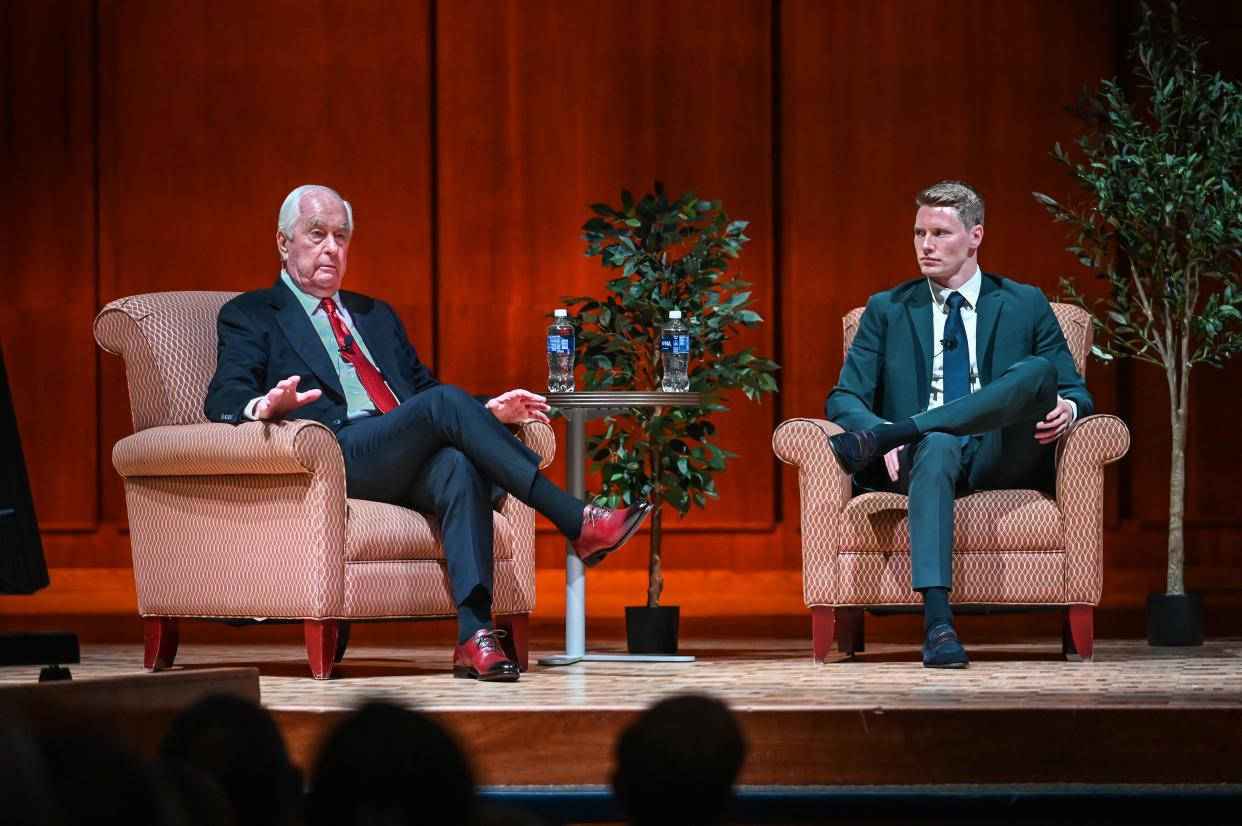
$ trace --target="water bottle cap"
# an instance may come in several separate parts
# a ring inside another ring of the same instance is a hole
[[[668,315],[669,319],[678,319],[682,318],[682,312],[679,310],[671,310]]]
[[[554,317],[560,318],[561,317],[567,317],[567,309],[554,309]]]

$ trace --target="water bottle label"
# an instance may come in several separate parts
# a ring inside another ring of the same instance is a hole
[[[688,354],[690,351],[689,338],[689,334],[670,334],[661,336],[661,352],[665,353],[680,354]]]
[[[550,354],[566,354],[574,352],[574,338],[570,336],[550,335],[547,336],[547,352]]]

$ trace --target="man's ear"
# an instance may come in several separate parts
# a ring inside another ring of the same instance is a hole
[[[983,240],[984,232],[984,226],[980,224],[976,224],[970,231],[970,250],[977,250]]]
[[[289,246],[290,240],[282,231],[278,229],[276,238],[278,250],[282,262],[287,261],[289,256]]]

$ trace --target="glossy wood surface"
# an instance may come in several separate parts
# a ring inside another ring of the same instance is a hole
[[[935,179],[958,176],[975,182],[989,199],[984,267],[1055,290],[1059,277],[1081,269],[1064,251],[1064,233],[1029,196],[1033,189],[1063,197],[1071,185],[1046,154],[1056,141],[1069,142],[1081,127],[1066,110],[1082,87],[1117,73],[1132,13],[1126,2],[967,1],[936,10],[914,1],[605,3],[362,0],[344,7],[282,0],[201,2],[15,0],[0,31],[0,154],[10,226],[0,327],[49,560],[56,566],[129,565],[124,498],[109,458],[112,444],[131,430],[120,362],[95,348],[89,322],[104,301],[151,290],[254,288],[275,279],[274,222],[281,197],[296,184],[315,180],[339,187],[357,209],[348,286],[384,297],[396,306],[421,354],[443,378],[479,393],[543,385],[542,333],[562,295],[601,292],[605,276],[578,236],[592,201],[616,201],[622,186],[641,193],[658,177],[675,193],[693,187],[751,223],[741,264],[767,323],[744,341],[779,360],[782,393],[757,405],[738,396],[720,420],[721,442],[737,454],[709,511],[666,521],[665,566],[732,569],[800,568],[796,479],[770,452],[771,429],[784,417],[818,415],[841,362],[840,317],[870,294],[915,274],[908,238],[914,192]],[[1124,415],[1134,431],[1132,454],[1109,476],[1107,570],[1154,589],[1162,582],[1168,460],[1166,403],[1160,374],[1144,366],[1094,366],[1087,377],[1100,409]],[[1209,581],[1205,572],[1242,569],[1232,452],[1220,449],[1219,423],[1233,416],[1240,364],[1195,371],[1187,505],[1191,586],[1242,588],[1242,578]],[[1237,38],[1237,15],[1226,3],[1199,7],[1204,33]],[[541,521],[539,564],[560,567],[564,546]],[[608,562],[624,569],[646,566],[640,548]],[[1211,52],[1238,74],[1237,49]]]

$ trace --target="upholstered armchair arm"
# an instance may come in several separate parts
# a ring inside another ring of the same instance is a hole
[[[1059,442],[1056,477],[1056,498],[1063,517],[1066,546],[1066,602],[1098,604],[1102,588],[1103,467],[1127,454],[1130,441],[1128,428],[1122,420],[1113,415],[1092,415],[1076,421]]]
[[[272,422],[251,422],[237,426],[209,423],[152,427],[120,440],[113,450],[113,463],[121,477],[146,476],[211,476],[227,474],[273,474],[306,473],[335,475],[344,478],[343,459],[335,437],[327,427],[309,420],[283,420]]]
[[[798,468],[804,577],[804,597],[808,605],[831,604],[836,597],[835,556],[841,514],[851,495],[851,479],[837,465],[827,445],[827,437],[843,431],[841,427],[827,420],[799,418],[782,422],[773,434],[773,450],[781,460]]]
[[[825,496],[834,505],[837,512],[843,509],[851,494],[851,484],[849,475],[843,472],[836,463],[827,445],[827,437],[844,431],[841,427],[830,421],[822,419],[794,418],[782,422],[773,434],[772,444],[774,452],[782,461],[798,467],[800,472],[800,484],[810,481],[819,498]],[[803,485],[803,498],[806,498],[807,488]]]
[[[145,615],[314,618],[339,617],[343,609],[344,547],[347,499],[342,454],[334,435],[325,426],[302,419],[269,423],[176,425],[148,428],[120,441],[114,450],[114,464],[125,480],[139,612]]]
[[[533,420],[529,420],[518,424],[516,434],[523,443],[541,456],[540,469],[545,468],[550,465],[555,456],[556,449],[554,432],[549,424]]]

